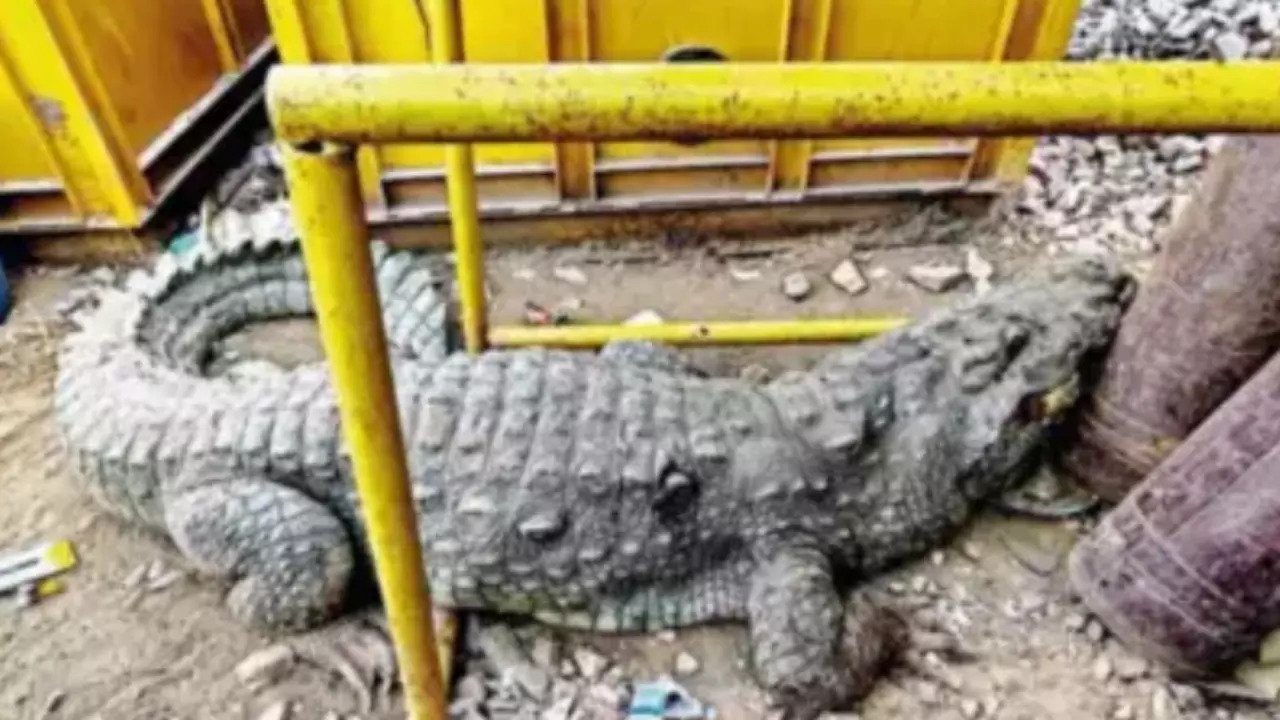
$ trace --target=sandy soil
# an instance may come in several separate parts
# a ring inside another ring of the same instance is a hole
[[[294,700],[294,718],[399,716],[396,704],[363,713],[354,694],[330,672],[304,664],[268,689],[252,693],[237,680],[232,669],[243,658],[273,641],[239,627],[223,610],[220,586],[188,577],[158,592],[139,593],[124,581],[140,567],[182,568],[181,559],[168,543],[118,522],[98,511],[79,491],[53,430],[50,402],[58,337],[65,331],[52,307],[81,276],[32,269],[17,278],[18,311],[0,331],[0,550],[48,539],[70,538],[79,552],[80,566],[67,577],[66,592],[21,610],[5,599],[0,608],[0,718],[253,718],[278,699]],[[961,662],[945,658],[931,672],[894,671],[859,711],[866,720],[921,717],[1038,720],[1117,717],[1146,718],[1263,718],[1265,710],[1238,705],[1198,706],[1194,689],[1174,688],[1186,711],[1164,702],[1170,690],[1106,639],[1098,643],[1079,631],[1084,620],[1065,594],[1060,562],[1079,531],[1079,522],[1037,522],[988,514],[954,546],[875,583],[907,613],[955,631],[969,657]],[[497,321],[519,321],[526,300],[574,308],[570,314],[584,321],[615,321],[647,308],[670,318],[695,319],[919,312],[941,300],[899,280],[901,271],[923,259],[962,259],[963,246],[871,251],[858,256],[873,289],[854,298],[827,282],[824,274],[851,251],[849,238],[837,236],[793,243],[785,254],[727,261],[699,249],[664,252],[657,258],[578,248],[495,254],[488,269]],[[759,695],[744,672],[745,638],[740,628],[681,632],[676,642],[659,638],[564,638],[570,644],[588,644],[614,657],[629,678],[644,680],[669,671],[680,648],[699,658],[702,670],[685,680],[695,694],[717,706],[721,718],[764,718]],[[298,323],[245,333],[226,344],[240,353],[289,363],[317,356],[313,329]],[[694,359],[712,372],[731,373],[750,362],[777,370],[804,364],[817,348],[698,350]],[[783,273],[805,269],[816,288],[811,298],[797,305],[777,290]],[[583,268],[589,282],[581,287],[556,279],[553,268],[567,264]],[[1002,274],[1009,274],[1027,259],[987,249]],[[1131,679],[1113,677],[1121,667]]]

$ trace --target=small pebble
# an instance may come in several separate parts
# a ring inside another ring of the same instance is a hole
[[[1106,638],[1106,632],[1105,628],[1100,621],[1095,618],[1089,618],[1086,624],[1084,631],[1086,636],[1092,643],[1097,644],[1101,643]]]
[[[1143,678],[1150,672],[1150,666],[1148,661],[1143,658],[1127,654],[1118,658],[1115,662],[1115,673],[1118,678],[1124,681],[1129,682]]]
[[[1114,672],[1113,666],[1109,658],[1104,655],[1097,658],[1094,662],[1091,669],[1091,674],[1094,679],[1100,682],[1105,682],[1111,678]]]
[[[660,641],[666,643],[674,643],[677,639],[677,635],[674,630],[666,629],[667,630],[662,630],[656,633],[655,637]]]
[[[241,683],[252,690],[257,690],[278,682],[291,671],[296,661],[296,656],[292,648],[283,644],[276,644],[250,654],[235,666],[234,672]]]
[[[770,370],[762,365],[758,364],[750,364],[743,368],[739,373],[740,378],[752,384],[763,384],[769,381],[772,374]]]
[[[975,542],[967,541],[961,544],[961,554],[968,559],[975,562],[981,560],[982,554],[981,546]]]
[[[955,265],[943,264],[924,264],[911,267],[907,272],[907,279],[919,287],[933,293],[941,293],[949,291],[964,281],[967,276],[965,270]]]
[[[1168,688],[1163,685],[1157,685],[1152,692],[1150,702],[1151,716],[1152,720],[1176,720],[1180,717],[1180,713]]]
[[[935,550],[930,553],[930,561],[933,566],[942,566],[946,560],[946,555],[944,551],[940,550]]]
[[[1136,712],[1131,704],[1126,702],[1120,702],[1114,709],[1111,714],[1112,720],[1135,720],[1136,716]]]
[[[581,268],[574,266],[557,266],[553,268],[553,275],[558,279],[564,282],[574,285],[583,286],[588,284],[589,280],[586,274]]]
[[[1084,614],[1074,612],[1067,615],[1064,621],[1064,626],[1067,631],[1077,633],[1084,631],[1088,623],[1088,619]]]
[[[832,271],[829,276],[832,283],[844,290],[851,295],[857,295],[863,293],[869,288],[869,284],[853,261],[849,259],[844,259]]]
[[[537,279],[537,274],[532,268],[518,268],[512,272],[513,278],[524,281],[533,281]]]
[[[257,715],[257,720],[289,720],[292,715],[292,704],[286,700],[280,700],[273,703]]]
[[[662,315],[655,311],[650,309],[645,309],[633,315],[623,322],[624,325],[634,326],[653,325],[663,324],[665,321]]]
[[[678,675],[685,676],[691,675],[697,673],[700,669],[700,662],[692,655],[687,652],[682,651],[675,657],[675,671]]]
[[[783,278],[781,288],[784,295],[793,301],[799,302],[807,298],[812,292],[812,284],[803,272],[796,271],[788,274]]]
[[[610,664],[608,658],[592,649],[583,647],[579,647],[573,651],[573,659],[582,677],[590,681],[597,680]]]
[[[759,269],[742,267],[729,264],[728,271],[731,277],[740,282],[750,282],[758,280],[762,277],[763,273]]]
[[[970,698],[964,698],[960,704],[960,711],[962,716],[967,720],[976,720],[982,717],[985,709],[982,702],[978,700]]]

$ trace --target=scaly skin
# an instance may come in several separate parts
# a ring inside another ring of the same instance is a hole
[[[943,541],[986,499],[1014,479],[1066,407],[1064,389],[1075,388],[1082,362],[1107,344],[1118,321],[1128,279],[1099,261],[1082,261],[1041,274],[878,339],[834,352],[808,372],[789,374],[764,387],[694,375],[663,348],[634,343],[590,355],[536,349],[469,356],[402,352],[393,361],[422,537],[434,596],[443,605],[527,614],[557,625],[606,631],[640,631],[720,620],[748,621],[757,677],[793,717],[813,717],[866,691],[900,638],[901,625],[856,593],[845,607],[837,590]],[[89,486],[109,508],[168,534],[197,567],[232,582],[228,603],[238,617],[272,629],[302,629],[328,619],[340,609],[364,535],[324,366],[301,367],[274,378],[212,379],[181,372],[156,359],[149,337],[145,322],[104,338],[90,333],[70,341],[59,380],[59,418]]]

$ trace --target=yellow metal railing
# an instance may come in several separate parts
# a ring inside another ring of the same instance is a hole
[[[1226,63],[805,64],[767,65],[332,66],[276,68],[268,81],[268,107],[279,140],[286,145],[286,167],[296,221],[302,237],[326,353],[332,363],[342,419],[369,528],[372,552],[402,670],[410,717],[444,719],[444,684],[435,653],[429,601],[371,265],[353,143],[450,142],[449,210],[455,233],[460,293],[468,349],[478,352],[485,344],[591,346],[615,339],[637,338],[686,343],[827,341],[870,336],[899,324],[898,318],[547,328],[495,327],[485,335],[482,250],[469,142],[484,141],[679,139],[692,136],[800,138],[865,134],[926,135],[1026,135],[1051,132],[1280,132],[1280,62]],[[439,60],[456,59],[447,37],[439,30]],[[431,0],[430,11],[448,20],[450,0]]]

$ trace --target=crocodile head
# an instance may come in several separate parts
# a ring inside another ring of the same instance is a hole
[[[963,332],[983,339],[957,351],[959,385],[976,389],[967,399],[964,451],[970,463],[961,485],[970,498],[986,498],[1021,476],[1020,470],[1050,434],[1051,430],[1065,419],[1089,384],[1088,378],[1112,339],[1133,289],[1132,279],[1115,263],[1095,257],[1050,265],[973,306],[971,320]]]

